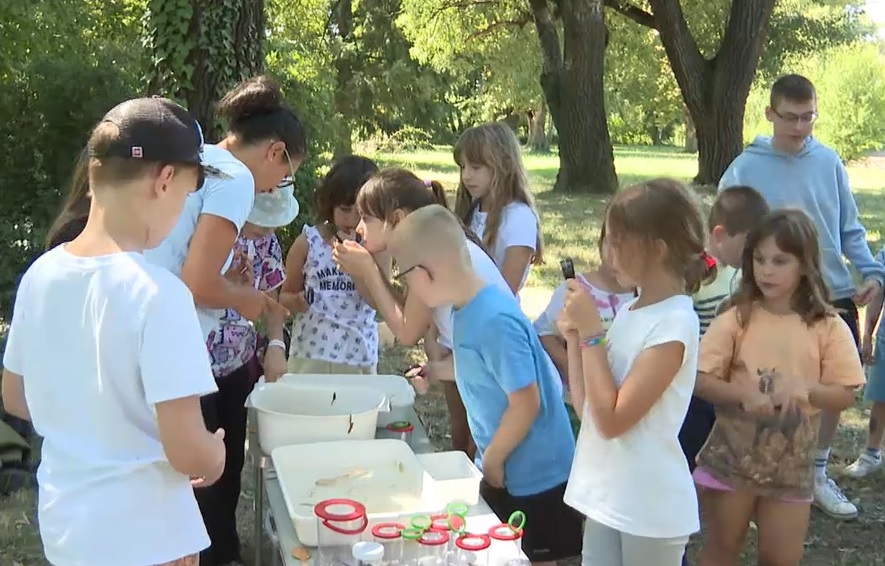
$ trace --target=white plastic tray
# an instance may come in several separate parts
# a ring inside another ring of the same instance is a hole
[[[382,439],[381,440],[339,441],[287,446],[275,449],[271,455],[290,517],[300,542],[307,546],[317,546],[317,520],[313,510],[316,503],[327,499],[340,498],[352,499],[365,505],[369,518],[369,526],[415,513],[431,513],[441,508],[431,479],[409,446],[400,440]],[[343,477],[355,471],[363,472],[353,477]],[[340,478],[332,482],[318,481]]]
[[[445,502],[462,501],[469,505],[476,505],[479,500],[479,486],[483,475],[480,471],[463,451],[449,451],[433,453],[418,454],[417,458],[432,479],[437,499]]]
[[[393,422],[403,420],[408,420],[408,409],[414,405],[415,399],[415,391],[404,377],[396,375],[365,375],[333,374],[329,375],[321,374],[284,374],[279,381],[286,382],[307,383],[324,385],[325,384],[339,386],[356,385],[363,386],[368,385],[383,392],[388,399],[390,404],[389,411],[381,411],[378,416],[378,427],[384,427]]]

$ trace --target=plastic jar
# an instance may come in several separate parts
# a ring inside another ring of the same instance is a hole
[[[385,549],[383,545],[377,542],[369,541],[359,541],[352,546],[352,556],[355,562],[353,566],[381,566],[383,562],[385,554]]]
[[[494,554],[496,563],[509,564],[513,561],[519,559],[522,555],[522,529],[516,530],[507,523],[501,523],[490,528],[487,534],[490,539],[491,548],[490,552]]]
[[[419,566],[445,566],[448,549],[448,544],[450,537],[448,532],[429,530],[424,532],[418,541],[421,554],[418,560]]]
[[[359,541],[368,524],[368,520],[365,507],[359,502],[348,499],[329,499],[316,504],[313,511],[317,517],[317,566],[331,566],[342,562],[347,563],[352,562],[352,547]]]
[[[374,541],[384,545],[384,564],[389,565],[395,565],[400,564],[403,558],[403,539],[402,534],[406,527],[399,523],[382,523],[373,527],[371,531]]]
[[[411,446],[412,434],[414,430],[414,426],[408,421],[396,421],[387,425],[386,429],[392,436],[392,437],[403,441]]]
[[[458,537],[455,542],[456,550],[450,563],[453,566],[487,566],[489,562],[489,551],[491,544],[491,539],[489,535],[468,533]]]
[[[422,554],[422,549],[418,541],[424,534],[424,530],[413,528],[405,528],[401,534],[403,543],[402,546],[402,555],[400,563],[409,566],[415,566]]]

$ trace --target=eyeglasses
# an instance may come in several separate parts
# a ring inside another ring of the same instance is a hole
[[[284,154],[287,160],[289,167],[290,171],[290,175],[285,177],[277,184],[276,189],[285,189],[294,186],[295,169],[288,150],[284,147]]]
[[[427,275],[429,279],[433,279],[432,275],[426,267],[421,264],[416,264],[411,267],[401,271],[392,277],[394,281],[400,281],[404,278],[410,273],[417,269],[423,270]]]
[[[795,124],[799,123],[808,124],[813,124],[817,119],[819,115],[816,111],[800,115],[789,113],[782,114],[772,108],[772,112],[782,120],[790,124]]]

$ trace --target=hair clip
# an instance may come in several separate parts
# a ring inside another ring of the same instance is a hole
[[[705,262],[707,269],[711,269],[717,265],[716,259],[710,255],[705,251],[700,254],[700,258]]]

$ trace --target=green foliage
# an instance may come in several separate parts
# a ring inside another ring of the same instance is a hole
[[[881,127],[885,120],[885,58],[876,43],[856,43],[832,48],[816,54],[809,58],[795,61],[789,68],[808,77],[816,86],[820,117],[815,126],[815,135],[824,143],[832,147],[847,161],[858,159],[868,151],[881,149],[885,140]],[[770,126],[764,118],[764,110],[768,103],[770,84],[759,83],[755,86],[748,100],[745,128],[745,137],[748,141],[758,134],[770,134]]]
[[[46,231],[58,209],[75,161],[86,141],[91,127],[111,107],[132,95],[132,84],[128,76],[103,56],[89,62],[76,57],[65,58],[48,54],[35,57],[14,80],[4,81],[0,89],[0,136],[6,149],[5,162],[0,182],[0,199],[3,203],[0,233],[0,320],[8,320],[18,279],[25,269],[42,251]]]

